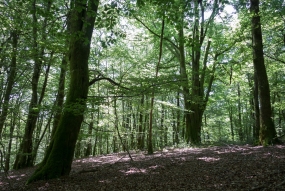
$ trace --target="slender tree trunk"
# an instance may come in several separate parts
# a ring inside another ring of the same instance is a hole
[[[137,148],[141,150],[142,150],[144,146],[143,145],[144,140],[143,139],[144,134],[143,129],[143,123],[144,123],[143,119],[144,115],[143,111],[144,101],[144,96],[143,94],[140,102],[139,115],[138,133],[137,138]]]
[[[70,26],[71,35],[69,51],[70,69],[70,78],[69,91],[67,95],[64,111],[54,136],[49,146],[43,161],[33,175],[29,178],[28,183],[38,180],[55,178],[66,175],[69,175],[74,154],[75,147],[83,118],[84,113],[86,106],[86,101],[88,93],[89,82],[88,65],[88,61],[90,50],[91,39],[92,35],[99,2],[99,0],[90,1],[84,0],[73,2],[72,3],[71,17],[69,22]]]
[[[40,143],[42,140],[45,133],[47,129],[50,125],[52,116],[53,116],[53,113],[52,113],[48,121],[46,126],[43,131],[43,132],[42,136],[41,134],[43,123],[44,118],[42,115],[42,119],[40,124],[39,122],[37,125],[38,126],[36,132],[36,137],[34,142],[34,146],[33,149],[31,163],[32,161],[33,165],[36,159],[37,153]],[[41,91],[40,97],[38,103],[39,107],[40,106],[44,98],[46,90],[46,88],[48,80],[49,73],[53,58],[53,51],[50,56],[50,58],[46,71],[44,80]],[[38,117],[39,119],[39,116]]]
[[[36,13],[36,0],[34,0],[32,6],[33,12],[32,16],[33,20],[33,29],[32,33],[33,37],[34,60],[34,64],[32,80],[32,93],[30,102],[29,107],[28,116],[25,128],[24,137],[20,145],[20,147],[14,163],[14,169],[19,169],[21,168],[33,166],[32,159],[32,153],[33,143],[32,136],[36,125],[39,112],[38,97],[38,83],[40,76],[42,62],[40,58],[40,53],[38,45],[38,23]]]
[[[242,124],[242,115],[241,111],[242,113],[241,102],[241,97],[240,86],[238,83],[237,87],[238,101],[238,132],[240,141],[244,141],[244,130]]]
[[[182,87],[183,93],[184,103],[184,107],[185,125],[185,131],[186,129],[185,136],[186,142],[189,143],[190,139],[191,132],[190,131],[191,126],[190,121],[190,91],[188,81],[188,76],[186,70],[185,52],[184,47],[184,33],[183,28],[182,26],[179,30],[179,45],[180,59],[179,57],[180,65],[180,74],[183,81]]]
[[[40,110],[40,103],[43,98],[45,91],[45,83],[42,90],[40,95],[40,99],[38,99],[38,85],[42,64],[43,57],[45,48],[38,45],[38,19],[36,14],[37,10],[36,5],[38,1],[34,0],[32,4],[33,12],[32,11],[33,27],[32,29],[34,56],[34,64],[32,80],[32,91],[31,100],[29,106],[28,116],[27,121],[25,128],[24,137],[20,145],[20,147],[14,163],[14,169],[19,169],[21,168],[33,166],[33,133],[35,129],[38,117]],[[46,35],[47,17],[43,20],[42,37],[43,41],[46,39]],[[52,3],[51,1],[47,1],[47,7],[45,11],[49,13]]]
[[[11,58],[10,70],[7,81],[7,86],[4,94],[4,98],[2,108],[1,106],[2,110],[0,117],[0,140],[1,138],[4,125],[8,112],[10,96],[12,91],[15,80],[16,75],[17,61],[17,56],[18,38],[19,38],[17,32],[13,30],[11,35],[12,37],[12,53]]]
[[[88,137],[89,135],[87,142],[85,151],[84,156],[88,157],[89,156],[91,155],[92,151],[92,145],[91,141],[92,131],[94,127],[93,122],[94,124],[93,119],[93,114],[91,114],[91,120],[92,120],[89,125],[88,128]]]
[[[230,106],[229,111],[230,125],[231,134],[232,140],[233,142],[234,140],[234,132],[233,117],[233,108],[230,104],[229,108]]]
[[[97,127],[95,133],[95,137],[93,149],[92,155],[95,156],[97,152],[96,153],[97,149],[98,135],[98,124],[97,122]]]
[[[253,59],[254,69],[256,73],[258,85],[258,90],[260,109],[260,129],[259,138],[260,144],[265,145],[278,142],[276,138],[276,133],[275,126],[272,119],[272,111],[270,99],[270,92],[267,74],[265,65],[264,61],[264,57],[262,39],[262,34],[259,11],[259,0],[251,0],[250,10],[252,14],[251,23],[252,32],[253,54]]]
[[[16,118],[17,114],[16,116],[15,112],[13,112],[11,117],[10,130],[9,140],[7,152],[5,158],[5,162],[4,171],[7,172],[8,172],[8,171],[10,168],[10,160],[11,152],[12,144],[13,134],[16,124]]]
[[[153,147],[152,138],[153,120],[153,109],[155,96],[153,91],[152,93],[150,107],[149,121],[148,142],[148,154],[153,154]],[[159,77],[158,76],[160,63],[161,62],[162,52],[163,39],[164,31],[164,16],[162,20],[162,25],[160,39],[160,48],[158,62],[156,66],[155,74],[155,78]]]
[[[254,125],[253,134],[254,142],[257,143],[259,142],[260,123],[260,109],[259,104],[258,87],[258,83],[257,79],[256,72],[254,72],[254,76],[253,81],[254,79],[253,92],[253,98],[254,114]]]
[[[176,129],[175,140],[176,144],[179,144],[180,140],[179,141],[180,129],[180,123],[181,113],[179,109],[180,107],[180,95],[178,91],[177,94],[177,105],[176,103],[178,110],[177,110],[176,125]]]
[[[51,135],[51,139],[52,139],[55,133],[57,128],[62,114],[62,110],[64,102],[65,92],[65,80],[67,68],[67,57],[64,53],[62,60],[61,68],[60,73],[58,88],[57,93],[55,104],[55,113],[53,123],[53,127]]]
[[[164,142],[163,146],[167,146],[168,142],[168,128],[166,124],[165,126],[165,119],[166,111],[163,105],[162,104],[161,119],[161,127],[164,137],[164,141],[162,142]]]

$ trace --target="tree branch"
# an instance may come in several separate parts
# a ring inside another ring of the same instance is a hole
[[[282,60],[274,57],[265,53],[264,54],[265,56],[271,59],[282,63],[285,64],[285,61]]]
[[[156,33],[152,30],[143,22],[137,17],[134,15],[133,16],[134,18],[146,28],[149,32],[158,37],[161,38],[161,35],[160,35]],[[177,45],[175,44],[169,39],[165,37],[163,37],[163,41],[164,40],[170,43],[175,49],[179,49]]]
[[[96,78],[95,78],[89,82],[89,86],[90,86],[97,82],[98,81],[102,80],[106,80],[110,82],[111,84],[125,89],[130,90],[129,88],[123,86],[111,79],[106,77],[98,77]]]

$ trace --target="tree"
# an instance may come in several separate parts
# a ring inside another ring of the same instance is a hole
[[[276,143],[277,141],[276,136],[276,132],[274,124],[272,119],[272,115],[269,84],[264,61],[263,44],[261,25],[261,21],[259,13],[259,0],[251,0],[250,10],[252,14],[251,22],[252,36],[252,40],[253,46],[252,45],[253,54],[253,59],[254,69],[256,73],[257,80],[258,86],[258,94],[260,102],[260,129],[259,138],[260,144],[265,145],[272,143]]]
[[[32,138],[34,130],[36,126],[37,121],[40,110],[40,100],[42,100],[45,92],[45,86],[43,86],[42,93],[40,94],[40,98],[38,98],[38,88],[41,71],[43,60],[45,48],[44,46],[40,46],[38,42],[39,41],[38,32],[38,24],[36,0],[32,1],[32,25],[33,49],[34,64],[31,84],[32,86],[32,93],[30,102],[29,107],[27,123],[26,122],[24,137],[20,145],[20,147],[14,163],[14,169],[18,169],[32,166],[34,161],[33,160],[33,138]],[[43,28],[42,39],[45,40],[46,38],[46,34],[47,16],[43,22]],[[52,4],[52,2],[48,0],[45,12],[49,12]]]
[[[71,3],[70,17],[68,21],[70,26],[69,64],[71,73],[70,75],[69,90],[64,108],[64,113],[61,118],[59,125],[52,140],[51,141],[47,151],[43,160],[39,167],[27,182],[29,183],[38,180],[56,178],[70,173],[76,143],[80,129],[86,105],[86,101],[88,93],[89,82],[88,65],[88,61],[90,50],[92,34],[99,4],[99,0],[90,1],[84,0],[79,0]]]
[[[4,96],[2,111],[0,117],[0,139],[2,136],[2,132],[6,118],[8,113],[10,96],[12,91],[16,76],[17,58],[17,50],[19,35],[18,35],[16,30],[15,30],[11,32],[12,42],[12,53],[11,58],[12,56],[10,67],[11,71],[10,69],[9,75],[7,81],[7,85]]]

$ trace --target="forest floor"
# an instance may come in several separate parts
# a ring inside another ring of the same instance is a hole
[[[162,151],[156,152],[152,155],[147,155],[143,152],[137,153],[131,153],[132,161],[127,153],[112,154],[74,160],[70,176],[46,181],[38,181],[25,187],[25,182],[35,169],[35,167],[16,171],[10,171],[8,175],[0,174],[0,190],[18,191],[22,190],[53,191],[81,191],[104,190],[110,191],[117,190],[125,191],[130,190],[139,190],[143,191],[152,190],[181,190],[194,191],[199,190],[206,191],[225,190],[236,191],[278,191],[285,190],[285,146],[281,145],[264,147],[258,146],[249,146],[225,145],[225,146],[202,148],[166,149]]]

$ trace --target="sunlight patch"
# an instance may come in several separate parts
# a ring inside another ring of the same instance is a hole
[[[148,167],[151,169],[155,169],[159,167],[159,165],[156,165]]]
[[[111,181],[109,180],[100,180],[97,182],[104,183],[111,183]]]
[[[212,162],[220,160],[220,158],[208,157],[201,157],[199,158],[198,159],[198,160],[202,160],[206,162]]]
[[[126,175],[134,174],[141,173],[145,174],[146,173],[146,169],[132,168],[131,168],[126,171],[120,171],[122,172]]]

